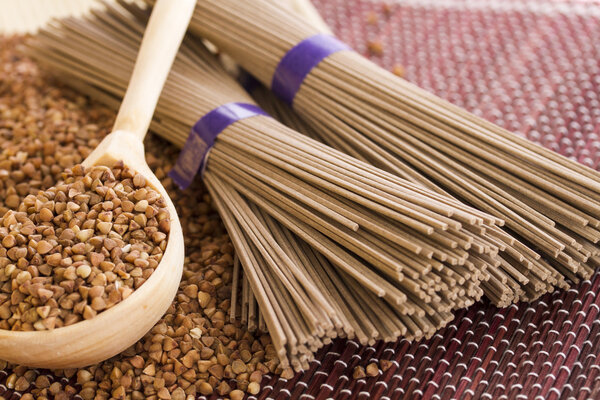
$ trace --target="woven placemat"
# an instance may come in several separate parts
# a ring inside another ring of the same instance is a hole
[[[389,70],[401,64],[407,79],[502,126],[597,169],[600,159],[600,3],[577,1],[413,1],[383,2],[360,0],[314,0],[328,23],[340,37]],[[597,295],[600,288],[600,272],[570,290],[547,295],[535,303],[514,305],[506,309],[498,309],[488,304],[480,304],[458,313],[454,322],[429,340],[411,343],[401,339],[398,343],[363,348],[352,342],[340,341],[323,350],[311,369],[288,382],[275,378],[266,384],[259,399],[368,399],[420,399],[593,399],[600,398],[600,299]],[[352,371],[356,365],[365,366],[380,359],[393,360],[392,367],[376,378],[352,380]],[[382,54],[376,55],[368,49],[374,45]]]
[[[600,3],[595,1],[437,0],[372,1],[364,0],[314,0],[316,5],[328,23],[341,38],[389,70],[402,64],[407,79],[449,100],[522,135],[595,168],[600,165]],[[259,399],[454,399],[600,399],[600,298],[596,295],[600,288],[600,272],[589,281],[585,281],[569,290],[547,295],[535,303],[514,305],[506,309],[498,309],[488,304],[480,304],[458,313],[454,322],[427,341],[414,342],[402,341],[364,348],[351,341],[337,341],[321,351],[309,370],[288,381],[275,377],[265,380]],[[374,378],[352,379],[352,369],[385,359],[392,361],[389,369]],[[8,395],[2,384],[7,375],[0,370],[0,395]]]

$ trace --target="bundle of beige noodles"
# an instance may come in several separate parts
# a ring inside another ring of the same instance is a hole
[[[487,270],[493,278],[481,284],[486,294],[496,305],[505,306],[514,301],[535,299],[556,287],[567,287],[567,279],[576,282],[581,278],[589,278],[598,262],[600,233],[600,176],[597,172],[515,135],[433,95],[382,69],[332,38],[319,34],[319,30],[271,0],[244,2],[232,0],[200,0],[191,27],[193,32],[211,41],[264,84],[280,95],[313,129],[322,141],[354,157],[441,194],[446,194],[506,221],[505,229],[493,228],[489,230],[499,250],[499,265]]]
[[[214,57],[200,44],[189,40],[184,43],[162,94],[151,130],[183,148],[181,161],[196,161],[199,156],[192,151],[201,139],[196,133],[217,121],[222,128],[205,160],[203,178],[230,234],[252,294],[245,290],[244,302],[259,307],[248,306],[253,319],[267,326],[284,367],[290,363],[296,369],[306,368],[315,350],[335,337],[357,338],[361,343],[372,343],[377,339],[394,340],[401,335],[410,338],[429,336],[452,319],[452,309],[468,306],[482,296],[481,282],[497,279],[492,271],[500,265],[497,254],[508,237],[496,228],[502,221],[445,196],[378,169],[295,132],[260,112],[242,88],[226,74]],[[123,1],[116,5],[107,4],[85,19],[70,18],[54,22],[30,43],[30,54],[60,73],[72,85],[110,105],[121,96],[127,84],[148,11]]]

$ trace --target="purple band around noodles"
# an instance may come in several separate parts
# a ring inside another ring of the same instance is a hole
[[[292,105],[296,94],[307,76],[321,61],[334,53],[350,49],[351,48],[332,36],[324,34],[319,34],[304,40],[288,51],[280,61],[274,73],[271,85],[271,90],[279,97],[290,105]]]
[[[185,189],[190,186],[195,176],[203,166],[209,150],[214,144],[216,137],[231,124],[244,119],[260,115],[268,115],[260,107],[251,104],[241,103],[230,103],[219,107],[206,114],[194,125],[190,134],[182,150],[175,166],[168,174],[181,189]]]

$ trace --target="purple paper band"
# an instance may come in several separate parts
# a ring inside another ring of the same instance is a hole
[[[324,34],[319,34],[304,40],[288,51],[280,61],[276,69],[272,79],[271,88],[273,92],[290,105],[292,105],[296,94],[300,88],[306,77],[321,61],[334,53],[350,49],[351,48],[332,36]]]
[[[202,167],[205,161],[208,151],[214,144],[216,137],[231,124],[244,119],[260,115],[268,115],[256,105],[241,103],[230,103],[219,107],[206,114],[194,125],[190,134],[182,150],[175,166],[168,174],[181,189],[185,189],[190,186],[195,176]]]

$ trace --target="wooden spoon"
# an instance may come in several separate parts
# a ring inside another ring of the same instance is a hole
[[[121,160],[128,166],[144,176],[149,184],[157,190],[166,199],[171,219],[170,233],[162,260],[149,279],[124,301],[90,319],[49,331],[24,332],[0,330],[0,358],[9,362],[33,367],[52,368],[68,368],[81,367],[100,362],[117,354],[132,345],[147,333],[168,309],[177,291],[182,273],[184,258],[184,246],[182,230],[175,208],[166,191],[145,161],[143,139],[149,127],[160,93],[194,10],[196,0],[159,0],[155,5],[144,36],[130,83],[111,134],[106,137],[84,162],[85,167],[97,165],[111,166]]]

